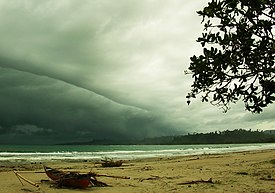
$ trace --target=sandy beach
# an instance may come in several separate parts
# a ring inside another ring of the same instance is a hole
[[[89,160],[81,161],[59,161],[44,163],[1,162],[0,169],[0,193],[7,193],[29,192],[38,193],[85,193],[89,192],[98,193],[155,193],[204,192],[219,193],[223,192],[234,193],[244,192],[271,193],[275,193],[275,150],[265,150],[261,151],[256,151],[210,155],[205,155],[165,158],[156,158],[137,160],[125,160],[122,166],[111,168],[104,168],[98,163]],[[98,180],[107,183],[110,187],[90,187],[84,190],[78,189],[71,189],[64,187],[58,187],[51,181],[46,181],[50,179],[43,172],[43,164],[67,171],[87,172],[91,171],[100,174],[131,177],[128,179],[124,179],[104,177],[98,177]],[[38,184],[39,189],[25,182],[22,185],[12,170],[20,171],[21,175]]]

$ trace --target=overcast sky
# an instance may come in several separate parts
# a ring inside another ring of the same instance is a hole
[[[190,88],[192,80],[190,75],[184,75],[183,71],[187,69],[192,55],[201,53],[200,45],[195,41],[202,31],[201,18],[195,13],[208,3],[203,0],[138,0],[134,1],[124,0],[11,0],[0,0],[0,142],[5,143],[53,143],[75,141],[88,141],[92,139],[111,138],[122,138],[126,139],[183,134],[190,132],[205,132],[219,130],[240,128],[255,129],[275,129],[275,113],[274,106],[265,109],[261,115],[254,115],[244,110],[242,102],[233,106],[227,114],[205,102],[194,101],[188,107],[185,97]]]

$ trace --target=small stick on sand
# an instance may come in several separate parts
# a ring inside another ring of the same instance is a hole
[[[21,175],[19,174],[15,171],[13,171],[23,186],[23,184],[21,180],[21,179],[34,186],[38,188],[39,188],[39,185],[27,179]]]
[[[179,183],[176,185],[183,185],[192,184],[205,183],[209,183],[213,184],[214,182],[213,183],[212,178],[208,179],[210,180],[200,180],[185,182]]]
[[[101,174],[97,174],[94,176],[101,177],[106,177],[115,178],[126,179],[130,179],[130,177],[124,176],[117,176],[109,175]]]

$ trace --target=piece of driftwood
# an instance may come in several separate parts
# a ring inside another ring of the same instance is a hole
[[[99,177],[108,177],[112,178],[125,179],[130,179],[130,177],[124,176],[115,176],[111,175],[99,174],[94,174],[94,176]]]
[[[211,177],[209,180],[201,180],[203,179],[199,180],[191,181],[179,183],[176,185],[188,185],[193,184],[204,183],[208,183],[213,184],[214,183]]]
[[[21,182],[21,179],[30,184],[31,185],[35,186],[35,187],[39,188],[39,185],[38,184],[31,181],[27,179],[18,173],[19,172],[13,171],[23,186],[22,180]]]
[[[110,158],[106,158],[103,160],[101,160],[102,164],[101,162],[102,167],[120,167],[122,165],[123,161],[121,160],[117,160],[117,161]]]
[[[18,171],[21,173],[45,173],[45,171]],[[14,169],[14,171],[15,171],[15,170]]]
[[[266,178],[265,177],[261,177],[260,180],[269,181],[275,181],[275,179],[270,177]]]
[[[145,180],[156,180],[171,179],[178,179],[184,177],[182,176],[165,176],[161,177],[159,176],[151,175],[151,177],[147,178],[136,178],[140,181],[138,182],[143,182]]]
[[[145,178],[139,178],[139,182],[143,182],[145,180],[158,180],[162,178],[158,176],[151,176],[153,177]]]

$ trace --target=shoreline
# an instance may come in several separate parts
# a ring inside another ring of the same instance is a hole
[[[61,193],[87,192],[92,191],[96,193],[105,193],[148,192],[171,192],[175,193],[180,192],[234,192],[275,192],[275,149],[270,150],[262,150],[238,152],[232,152],[221,154],[211,154],[150,158],[131,160],[126,160],[121,167],[108,168],[104,168],[98,163],[91,161],[62,161],[44,162],[43,164],[66,171],[93,172],[100,174],[119,176],[127,176],[131,179],[118,179],[102,177],[98,179],[112,186],[110,187],[90,187],[86,190],[62,188],[58,188],[51,182],[41,182],[41,180],[48,180],[47,176],[43,173],[34,173],[43,171],[42,163],[8,163],[0,162],[0,193],[24,192],[47,193],[52,193],[63,192]],[[12,170],[21,171],[23,176],[40,185],[40,187],[36,188],[28,184],[23,182],[23,187],[14,174]],[[184,184],[191,181],[195,183]]]
[[[193,156],[207,154],[219,154],[249,151],[266,150],[271,149],[275,149],[275,143],[263,144],[220,144],[198,145],[191,146],[179,145],[173,146],[160,145],[160,149],[158,145],[146,146],[139,148],[134,147],[129,149],[128,146],[95,146],[97,147],[90,146],[64,147],[61,149],[56,148],[51,151],[43,149],[44,150],[40,151],[36,148],[30,149],[26,151],[22,151],[21,149],[11,148],[8,152],[3,149],[0,153],[0,162],[12,162],[16,163],[31,162],[35,163],[38,162],[53,162],[64,161],[68,162],[89,161],[99,161],[105,158],[128,160],[145,159],[164,157]]]

